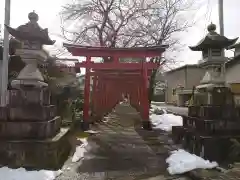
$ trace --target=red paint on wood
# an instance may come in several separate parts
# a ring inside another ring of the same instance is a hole
[[[90,68],[86,68],[85,82],[84,93],[84,101],[83,116],[84,121],[89,121],[89,112],[90,106],[89,108],[90,102]],[[89,63],[91,61],[91,57],[89,56],[88,55],[86,62]]]
[[[149,111],[148,90],[148,86],[149,76],[151,75],[151,71],[159,67],[158,63],[145,62],[137,63],[120,63],[118,58],[127,57],[142,57],[140,58],[159,56],[164,52],[166,47],[134,48],[126,49],[128,48],[115,48],[93,47],[86,47],[74,45],[65,44],[64,46],[74,55],[81,56],[87,56],[86,62],[76,63],[75,68],[86,68],[86,72],[84,94],[84,112],[83,117],[85,122],[89,120],[89,109],[90,101],[89,103],[90,89],[90,77],[93,76],[92,103],[92,110],[95,115],[100,118],[107,113],[111,112],[112,108],[120,101],[123,99],[122,94],[130,94],[130,101],[131,105],[137,109],[141,114],[143,120],[149,120]],[[103,63],[97,63],[91,62],[91,57],[104,57],[102,56],[112,57],[113,62]]]
[[[140,70],[142,67],[143,66],[139,63],[99,63],[91,62],[89,63],[85,61],[84,62],[76,63],[75,66],[79,68],[90,68],[96,71],[97,70],[130,70],[128,71],[136,70]],[[152,70],[150,69],[155,69],[159,67],[159,64],[149,62],[145,65],[147,69]]]
[[[80,56],[103,57],[113,57],[124,58],[122,57],[128,58],[139,57],[137,58],[152,57],[156,57],[161,56],[161,54],[165,51],[166,47],[167,46],[156,46],[150,47],[130,48],[116,48],[96,47],[89,47],[70,44],[64,44],[64,45],[68,50],[68,51],[72,53],[73,56]]]

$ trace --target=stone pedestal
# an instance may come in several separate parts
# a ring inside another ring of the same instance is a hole
[[[50,100],[49,92],[45,90],[31,88],[30,90],[9,90],[8,97],[8,106],[4,108],[0,108],[0,164],[15,168],[20,167],[39,169],[59,169],[68,157],[70,150],[70,145],[68,141],[69,128],[61,129],[61,118],[56,115],[56,110],[55,106],[49,104]]]
[[[67,138],[69,131],[68,129],[62,129],[56,134],[50,138],[40,140],[38,139],[30,139],[28,138],[16,140],[0,140],[0,161],[1,165],[4,165],[12,168],[16,168],[23,167],[29,169],[47,169],[56,170],[60,169],[68,157],[70,150],[70,146]]]
[[[232,96],[230,91],[227,87],[215,88],[210,91],[205,93],[211,92],[211,104],[202,104],[198,105],[196,104],[189,107],[188,116],[183,116],[183,127],[173,127],[173,138],[176,143],[183,142],[184,148],[193,153],[206,159],[220,162],[228,160],[228,156],[231,150],[231,139],[235,139],[240,140],[240,128],[239,113],[239,109],[235,107],[229,100]],[[219,89],[222,90],[218,92]]]

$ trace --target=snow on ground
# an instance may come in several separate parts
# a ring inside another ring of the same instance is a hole
[[[87,130],[83,132],[85,132],[91,134],[98,134],[100,132],[92,130],[91,130]]]
[[[82,159],[84,158],[84,153],[88,152],[87,151],[87,149],[88,143],[87,138],[79,138],[78,140],[82,141],[82,144],[81,145],[76,147],[76,150],[72,158],[72,162],[77,162]]]
[[[205,160],[193,154],[191,154],[181,149],[174,151],[171,152],[171,154],[166,160],[169,166],[168,168],[168,172],[172,175],[176,174],[180,174],[196,169],[211,169],[216,167],[219,165],[215,162],[211,162],[207,160]],[[182,126],[183,124],[183,120],[181,116],[177,116],[173,114],[167,113],[167,111],[163,108],[156,105],[151,105],[153,109],[150,109],[150,119],[152,123],[155,127],[157,129],[161,129],[165,131],[171,131],[173,126]],[[155,111],[159,113],[161,109],[163,113],[162,115],[154,114]]]
[[[173,114],[169,114],[165,112],[165,113],[161,115],[153,114],[150,115],[150,119],[152,123],[155,127],[153,128],[157,129],[161,129],[165,131],[172,131],[172,126],[182,126],[183,124],[183,120],[181,116],[177,116]]]
[[[218,166],[219,165],[215,162],[211,162],[207,160],[202,159],[202,158],[195,155],[189,153],[181,149],[174,151],[172,151],[170,157],[166,159],[166,163],[167,162],[169,166],[167,170],[171,175],[178,174],[182,174],[189,171],[196,169],[212,169]]]
[[[53,180],[63,172],[61,170],[57,171],[49,171],[45,170],[35,171],[27,171],[23,168],[13,169],[11,169],[7,167],[4,167],[0,168],[0,180]]]
[[[167,110],[163,107],[159,107],[158,105],[152,104],[151,105],[150,112],[154,112],[154,110],[158,109]]]

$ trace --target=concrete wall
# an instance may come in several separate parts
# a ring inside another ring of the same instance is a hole
[[[171,73],[171,72],[166,74],[165,77],[167,85],[166,91],[165,94],[166,98],[165,96],[165,101],[168,103],[173,103],[177,100],[175,95],[173,95],[173,89],[177,87],[179,84],[184,85],[185,85],[185,78],[184,78],[185,76],[184,69],[180,69],[182,70],[177,70]]]
[[[234,94],[235,103],[238,105],[240,105],[240,63],[238,63],[226,69],[226,81],[230,86],[232,90],[232,91],[235,95]]]
[[[240,48],[235,48],[234,55],[235,57],[239,55],[240,55]]]
[[[186,81],[185,88],[188,89],[192,89],[193,87],[194,86],[199,85],[199,84],[203,77],[205,73],[205,70],[201,68],[197,67],[193,67],[191,68],[187,68],[186,77]]]
[[[226,82],[230,84],[233,83],[240,83],[240,63],[236,64],[226,69]]]
[[[195,65],[187,65],[182,67],[181,67],[171,71],[167,72],[165,76],[166,77],[167,85],[166,94],[166,98],[165,98],[167,103],[176,103],[178,97],[176,96],[178,95],[173,95],[173,89],[177,88],[178,85],[182,85],[186,90],[190,90],[195,86],[199,84],[204,75],[205,71],[206,70],[202,69]]]

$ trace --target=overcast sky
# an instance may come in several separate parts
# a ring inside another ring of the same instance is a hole
[[[59,14],[61,7],[68,0],[11,0],[11,26],[14,28],[27,22],[28,20],[27,16],[29,12],[35,10],[39,17],[39,23],[41,27],[45,28],[49,28],[50,35],[52,39],[56,39],[58,41],[57,45],[59,45],[63,42],[55,35],[60,33],[60,21]],[[195,0],[199,2],[201,1],[204,5],[195,12],[197,22],[192,28],[188,29],[188,32],[181,35],[182,39],[182,44],[185,44],[185,48],[177,55],[177,59],[183,62],[182,64],[190,64],[195,63],[201,58],[200,53],[192,52],[189,50],[187,46],[197,44],[200,39],[207,33],[206,27],[211,21],[218,26],[218,0]],[[232,38],[240,36],[240,22],[238,19],[239,14],[240,0],[225,0],[224,5],[224,16],[225,30],[225,34],[228,38]],[[0,12],[3,14],[0,14],[0,24],[4,24],[4,0],[0,0]],[[231,56],[231,52],[227,54]]]

